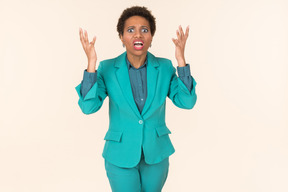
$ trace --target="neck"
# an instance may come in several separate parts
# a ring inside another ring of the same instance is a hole
[[[147,53],[139,56],[132,55],[127,52],[127,57],[132,66],[136,68],[136,69],[140,67],[144,64],[146,57]]]

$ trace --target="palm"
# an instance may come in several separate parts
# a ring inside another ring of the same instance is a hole
[[[179,26],[179,30],[176,31],[177,37],[177,39],[172,38],[173,43],[174,41],[175,47],[175,56],[178,62],[179,61],[185,61],[184,53],[185,49],[185,47],[189,32],[189,25],[186,29],[185,35],[181,26]]]
[[[80,40],[83,48],[89,61],[94,60],[96,61],[97,60],[97,56],[94,45],[96,40],[96,37],[94,36],[92,41],[90,42],[89,43],[88,36],[86,29],[83,35],[83,32],[81,28],[79,30]]]

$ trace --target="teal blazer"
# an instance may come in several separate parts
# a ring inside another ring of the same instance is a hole
[[[105,98],[109,96],[109,127],[104,138],[105,143],[102,155],[109,162],[120,167],[130,168],[135,166],[139,163],[141,155],[141,148],[142,146],[146,163],[151,164],[158,163],[175,152],[174,148],[169,137],[171,131],[166,127],[165,117],[166,97],[169,97],[177,107],[185,109],[192,109],[196,103],[197,97],[195,92],[196,82],[193,77],[193,88],[190,93],[184,84],[176,74],[176,70],[169,59],[156,57],[148,51],[147,56],[147,99],[141,114],[140,114],[133,97],[129,76],[128,69],[125,58],[127,53],[125,52],[117,57],[112,59],[101,61],[97,70],[97,81],[89,91],[84,99],[80,93],[81,83],[76,87],[79,98],[78,104],[84,114],[91,114],[97,112],[101,107]]]

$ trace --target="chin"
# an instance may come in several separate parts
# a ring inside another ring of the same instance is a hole
[[[148,50],[140,50],[136,51],[138,50],[135,50],[131,51],[126,51],[133,55],[137,56],[146,55]]]

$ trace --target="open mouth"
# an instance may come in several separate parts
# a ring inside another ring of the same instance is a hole
[[[143,49],[144,45],[144,42],[142,41],[137,40],[133,42],[134,44],[133,45],[136,50],[138,50]]]

